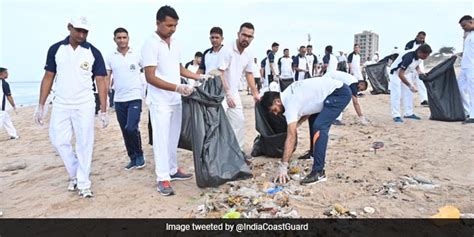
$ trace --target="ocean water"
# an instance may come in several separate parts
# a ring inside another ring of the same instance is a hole
[[[17,106],[25,106],[34,105],[38,103],[40,87],[41,82],[37,81],[27,81],[23,82],[13,81],[9,81],[7,78],[8,83],[9,83],[13,98]]]

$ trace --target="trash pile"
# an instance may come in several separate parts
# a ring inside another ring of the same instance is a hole
[[[396,180],[389,181],[383,183],[381,187],[375,188],[374,193],[375,195],[380,196],[397,199],[399,193],[403,193],[403,191],[409,188],[414,189],[420,189],[424,190],[433,189],[438,187],[441,185],[436,184],[432,181],[421,176],[409,176],[405,175]]]

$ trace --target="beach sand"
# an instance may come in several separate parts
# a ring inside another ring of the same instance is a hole
[[[367,91],[360,101],[364,113],[370,122],[369,126],[359,125],[351,102],[344,113],[345,126],[335,126],[331,127],[326,162],[326,174],[329,181],[302,188],[310,195],[295,199],[290,198],[289,204],[303,217],[325,217],[324,210],[336,203],[357,212],[360,217],[392,217],[428,217],[436,213],[439,208],[445,205],[457,206],[462,213],[474,213],[474,125],[463,125],[459,122],[442,122],[429,120],[429,108],[419,106],[419,100],[415,98],[415,113],[422,117],[421,121],[406,120],[403,124],[394,124],[389,113],[389,95],[370,95]],[[99,128],[99,122],[97,118],[91,178],[95,197],[91,199],[81,199],[76,192],[67,192],[68,177],[61,159],[55,152],[48,137],[48,126],[38,127],[32,122],[33,107],[20,108],[18,114],[9,112],[21,138],[17,140],[8,140],[4,130],[0,130],[0,170],[8,164],[25,161],[26,169],[0,172],[0,210],[5,218],[63,217],[68,218],[102,217],[111,218],[163,218],[167,217],[178,218],[194,217],[196,208],[205,202],[206,193],[223,193],[228,184],[215,188],[201,189],[196,186],[195,180],[172,182],[177,195],[163,198],[156,190],[156,186],[152,148],[148,144],[147,125],[148,120],[146,107],[142,115],[141,125],[143,146],[148,165],[142,170],[124,171],[124,167],[128,161],[121,133],[114,112],[109,110],[111,124],[105,129]],[[268,167],[274,167],[278,159],[258,157],[253,160],[254,179],[244,182],[260,184],[272,178]],[[246,119],[246,151],[250,152],[252,143],[256,135],[252,97],[242,93]],[[395,189],[395,193],[383,194],[384,184],[400,182],[404,176],[419,176],[432,181],[436,186],[428,187],[417,185],[403,189]],[[298,146],[293,159],[303,154],[308,148],[308,128],[306,123],[298,129]],[[178,165],[189,171],[193,171],[192,153],[184,150],[178,150]],[[375,154],[371,147],[374,141],[383,141],[385,146]],[[372,215],[362,214],[362,208],[371,206],[376,210]],[[309,166],[312,161],[298,161],[303,166]],[[260,176],[263,172],[267,172],[265,177]]]

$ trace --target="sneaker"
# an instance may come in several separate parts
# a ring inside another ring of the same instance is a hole
[[[19,136],[10,136],[10,140],[15,140],[19,139]]]
[[[393,120],[395,123],[403,123],[403,120],[399,117],[394,117]]]
[[[301,160],[306,160],[308,159],[313,160],[313,157],[310,150],[308,150],[305,154],[297,158]]]
[[[188,174],[184,173],[184,171],[183,170],[179,168],[175,174],[171,175],[170,174],[171,180],[172,181],[187,180],[191,179],[193,175],[192,174]]]
[[[75,191],[77,188],[77,179],[75,178],[73,179],[71,179],[69,180],[68,191]]]
[[[170,184],[170,181],[159,181],[158,183],[157,190],[161,195],[165,196],[174,195],[174,192]]]
[[[308,185],[317,184],[315,183],[326,181],[327,179],[325,175],[325,171],[323,169],[322,171],[316,172],[312,172],[302,180],[300,182],[301,185]]]
[[[417,120],[421,120],[422,119],[414,114],[411,115],[407,116],[404,116],[404,118]]]
[[[469,124],[474,123],[474,118],[468,118],[461,123],[465,124]]]
[[[93,196],[93,194],[91,190],[89,189],[91,188],[87,188],[85,189],[81,189],[79,192],[79,196],[83,198],[92,198]]]
[[[135,164],[135,161],[133,160],[132,159],[129,163],[124,169],[128,171],[133,169],[136,168],[137,168]]]
[[[421,105],[424,106],[429,106],[428,101],[424,100],[425,101],[421,102]]]
[[[142,156],[138,156],[136,159],[135,163],[135,167],[138,169],[144,168],[146,165],[145,159],[143,155]]]
[[[331,124],[339,126],[344,125],[346,125],[340,120],[336,120]]]

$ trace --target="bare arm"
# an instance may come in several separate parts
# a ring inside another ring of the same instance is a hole
[[[285,141],[285,145],[284,152],[282,160],[282,162],[289,162],[293,153],[296,143],[297,131],[297,122],[293,122],[288,125],[287,132],[287,137]]]
[[[175,91],[177,87],[177,85],[165,81],[155,75],[156,66],[148,66],[144,68],[145,72],[145,77],[147,82],[152,85],[158,88],[169,91]]]
[[[53,84],[54,76],[55,78],[55,73],[47,71],[46,70],[42,80],[40,89],[39,104],[40,105],[44,106],[44,105],[49,94],[51,90]]]
[[[309,118],[309,115],[305,116],[304,116],[299,119],[297,123],[297,126],[299,126],[305,121]]]
[[[411,84],[410,83],[405,76],[405,70],[401,69],[399,69],[399,71],[398,75],[401,80],[406,86],[411,87]]]
[[[96,76],[95,78],[97,86],[99,96],[100,104],[100,109],[102,113],[105,113],[107,109],[107,100],[109,83],[108,76]]]
[[[199,74],[195,73],[192,72],[187,69],[180,64],[180,75],[186,78],[197,80],[199,80]]]
[[[13,108],[16,109],[16,107],[12,96],[7,96],[7,99]]]
[[[352,101],[354,108],[356,112],[359,117],[363,116],[359,102],[358,103],[358,98],[356,96],[352,96]]]

